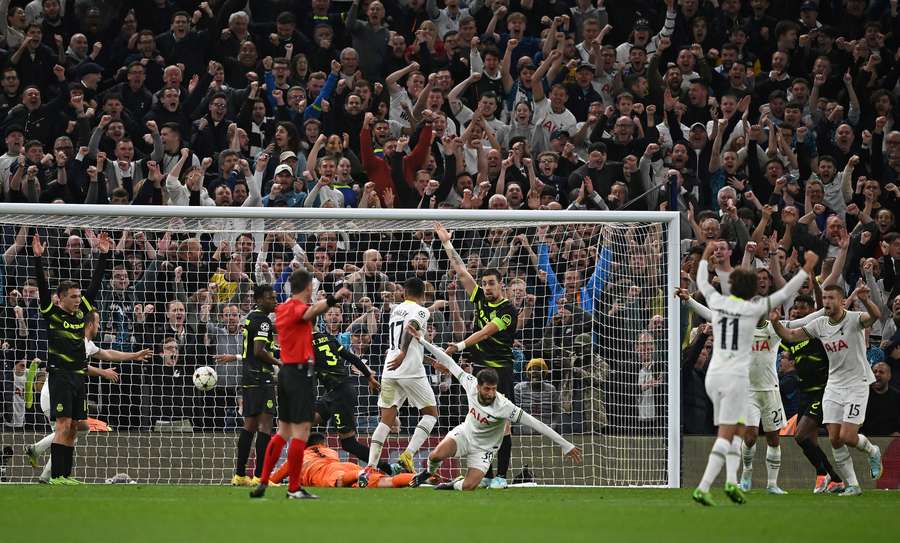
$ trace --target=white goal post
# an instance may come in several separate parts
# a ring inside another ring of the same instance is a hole
[[[455,247],[478,280],[477,269],[497,268],[504,279],[505,295],[517,310],[514,356],[515,402],[583,449],[585,464],[572,466],[551,441],[514,426],[509,482],[535,482],[539,485],[680,487],[680,309],[673,293],[680,279],[679,213],[671,212],[526,211],[176,207],[2,203],[0,209],[3,301],[0,333],[3,364],[0,446],[13,448],[0,476],[6,482],[36,482],[41,472],[29,466],[23,451],[51,431],[38,399],[47,374],[45,328],[36,307],[31,252],[32,235],[37,232],[47,246],[44,257],[51,293],[61,279],[75,280],[86,293],[97,262],[96,238],[106,232],[114,244],[94,303],[101,319],[96,346],[128,353],[149,347],[155,356],[143,362],[90,362],[120,372],[120,384],[89,380],[87,410],[95,428],[76,445],[75,478],[98,483],[123,473],[140,483],[224,484],[233,476],[240,415],[240,330],[254,284],[271,283],[282,298],[288,295],[285,279],[293,267],[307,267],[315,274],[314,288],[323,295],[342,285],[354,290],[350,301],[317,323],[381,375],[386,340],[382,329],[392,304],[401,301],[403,279],[415,275],[425,279],[433,343],[443,346],[472,334],[472,308],[462,286],[448,269],[448,259],[432,231],[436,220],[452,232]],[[465,418],[465,398],[458,385],[427,367],[440,409],[440,421],[416,457],[419,464],[442,436]],[[361,442],[366,443],[377,421],[376,400],[360,376],[348,376],[357,381],[356,427]],[[399,426],[386,443],[384,455],[393,461],[406,444],[419,414],[402,409]],[[205,364],[216,368],[219,383],[209,392],[198,391],[189,381],[194,369]],[[332,423],[320,427],[334,449],[341,449]],[[443,475],[452,476],[461,464],[445,463]]]

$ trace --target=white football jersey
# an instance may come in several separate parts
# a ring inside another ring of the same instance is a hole
[[[867,386],[876,380],[866,357],[865,332],[860,319],[864,313],[855,311],[845,311],[842,320],[833,323],[828,316],[821,316],[802,328],[811,337],[820,339],[826,351],[829,365],[829,375],[826,387],[845,389]]]
[[[704,258],[699,265],[697,275],[698,286],[705,298],[712,315],[713,337],[713,353],[707,375],[725,375],[748,378],[755,330],[760,318],[768,314],[771,309],[780,305],[791,295],[797,292],[808,276],[802,269],[780,290],[765,298],[757,298],[751,301],[743,300],[734,296],[725,296],[717,292],[708,281],[708,263]]]
[[[385,368],[382,378],[414,378],[427,377],[423,364],[424,358],[424,347],[414,338],[408,348],[403,362],[400,367],[395,370],[386,369],[387,362],[393,359],[399,352],[407,322],[415,321],[423,332],[427,331],[427,323],[430,316],[429,310],[414,302],[408,300],[397,305],[392,309],[389,320],[388,337],[389,345],[385,360]]]
[[[778,356],[778,348],[781,341],[771,322],[767,320],[764,326],[754,328],[751,362],[749,373],[750,391],[772,391],[778,389],[778,379],[776,367]]]
[[[468,404],[468,413],[463,425],[463,429],[471,444],[478,449],[491,450],[499,447],[504,435],[505,425],[507,420],[517,424],[522,414],[522,410],[498,391],[492,404],[487,406],[481,404],[478,397],[477,378],[471,374],[463,372],[456,376],[466,392]]]

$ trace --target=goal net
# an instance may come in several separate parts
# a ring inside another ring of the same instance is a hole
[[[241,414],[242,323],[252,306],[253,285],[272,284],[280,301],[288,298],[290,270],[304,268],[314,273],[314,299],[346,285],[353,295],[314,324],[364,360],[380,377],[388,342],[387,318],[393,305],[403,301],[402,281],[414,275],[426,281],[426,305],[432,311],[427,335],[435,345],[446,346],[473,334],[473,307],[433,229],[435,219],[451,231],[454,245],[474,278],[487,268],[500,270],[505,296],[517,310],[513,348],[514,402],[583,449],[584,463],[576,466],[563,458],[558,446],[524,426],[514,425],[509,483],[589,486],[679,486],[677,311],[672,294],[678,275],[675,213],[501,212],[418,210],[280,210],[276,218],[267,210],[44,205],[14,207],[0,204],[3,260],[2,354],[3,358],[2,435],[4,481],[37,482],[50,451],[39,454],[40,467],[32,468],[24,451],[52,430],[39,398],[46,379],[47,344],[32,264],[32,236],[37,233],[45,245],[43,260],[52,293],[60,280],[76,281],[85,293],[97,272],[98,240],[107,235],[113,242],[94,302],[101,319],[94,342],[100,349],[130,353],[149,348],[154,355],[143,361],[108,362],[92,357],[91,365],[116,370],[119,382],[88,379],[89,433],[78,435],[74,476],[86,482],[102,482],[121,474],[139,483],[224,484],[232,478]],[[444,435],[465,419],[468,403],[459,384],[425,364],[441,416],[416,458],[417,467]],[[378,423],[377,399],[361,375],[350,375],[357,397],[355,421],[360,441],[366,443]],[[420,415],[406,406],[384,447],[383,458],[394,463],[408,441]],[[215,368],[218,383],[208,392],[195,387],[191,375],[201,365]],[[341,450],[333,420],[318,427],[333,448]],[[449,478],[464,470],[464,461],[445,462],[441,474]],[[468,351],[459,356],[462,366],[472,361]],[[344,461],[357,461],[340,450]]]

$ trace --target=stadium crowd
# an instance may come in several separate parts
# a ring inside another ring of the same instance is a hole
[[[799,268],[798,255],[814,249],[824,260],[819,280],[843,285],[849,295],[862,283],[885,310],[869,339],[868,355],[876,374],[865,431],[871,436],[900,433],[900,284],[896,283],[900,246],[895,220],[900,194],[900,118],[895,111],[900,73],[900,20],[897,0],[774,2],[767,0],[352,0],[151,0],[0,0],[0,122],[7,149],[0,162],[3,201],[189,206],[517,209],[677,210],[681,213],[682,286],[693,293],[697,263],[706,243],[717,243],[720,282],[741,262],[757,267],[762,294],[776,288]],[[92,388],[93,411],[117,427],[152,428],[160,421],[189,420],[195,428],[236,427],[242,326],[253,284],[270,283],[284,300],[290,271],[302,266],[314,272],[319,297],[348,286],[353,299],[326,312],[319,325],[378,371],[386,345],[383,315],[402,298],[402,281],[413,274],[428,281],[432,336],[439,345],[458,341],[471,331],[471,308],[431,230],[220,235],[115,230],[116,245],[97,302],[101,315],[100,347],[128,351],[153,348],[153,362],[120,364],[121,383]],[[656,227],[574,226],[458,230],[454,235],[472,273],[489,267],[503,270],[508,296],[518,310],[516,402],[564,432],[664,431],[666,380],[664,236]],[[32,227],[3,226],[3,412],[5,425],[17,427],[43,420],[24,408],[24,382],[31,361],[46,350],[29,256]],[[683,303],[682,422],[685,433],[713,433],[712,408],[703,385],[712,342],[710,329]],[[40,229],[52,280],[91,281],[98,231]],[[455,425],[465,405],[459,385],[434,374],[443,432]],[[215,365],[220,382],[213,393],[195,393],[190,380],[194,366]],[[784,353],[778,372],[789,417],[797,379],[791,355]],[[375,402],[359,375],[361,430],[377,425]],[[817,304],[811,284],[792,303]]]

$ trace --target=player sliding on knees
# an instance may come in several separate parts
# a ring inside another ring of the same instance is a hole
[[[394,307],[390,316],[388,330],[389,347],[386,356],[386,368],[382,376],[378,405],[381,411],[381,419],[371,438],[368,465],[359,477],[358,483],[361,488],[368,485],[367,475],[375,470],[379,462],[384,443],[400,409],[407,400],[421,412],[421,417],[405,451],[400,455],[398,462],[408,472],[414,472],[413,457],[430,434],[437,421],[438,413],[436,400],[423,365],[424,353],[421,344],[412,341],[414,337],[403,330],[426,331],[430,312],[422,304],[425,293],[425,285],[421,279],[414,277],[404,281],[404,302]]]
[[[132,361],[143,361],[153,354],[150,349],[144,349],[138,352],[128,353],[110,349],[101,349],[94,344],[93,339],[100,330],[100,315],[95,311],[90,311],[85,315],[84,340],[87,357],[105,361],[117,362]],[[51,421],[54,431],[26,449],[26,454],[32,467],[38,468],[40,456],[50,448],[51,444],[56,437],[55,425],[50,416],[50,390],[46,381],[40,395],[40,406],[46,418]],[[103,369],[88,365],[86,370],[88,376],[99,376],[112,382],[118,382],[118,376],[114,368]],[[51,482],[52,460],[48,460],[39,479],[42,484]],[[77,434],[75,439],[76,443],[79,436],[88,432],[89,428],[87,421],[81,420],[76,424]],[[74,480],[64,480],[60,479],[56,481],[63,484],[72,484]]]
[[[436,357],[435,367],[443,371],[448,371],[460,382],[466,393],[468,404],[468,414],[464,422],[449,432],[428,457],[427,469],[416,475],[410,483],[412,487],[420,486],[435,474],[444,460],[450,458],[466,458],[467,472],[463,478],[451,483],[441,483],[434,488],[440,490],[472,490],[477,489],[489,468],[495,452],[501,446],[507,422],[524,424],[554,441],[563,450],[564,454],[576,463],[581,463],[581,451],[552,429],[523,410],[497,391],[499,380],[496,370],[488,368],[480,370],[476,376],[465,372],[447,353],[419,337],[419,341]],[[408,329],[407,333],[416,334],[416,330]]]
[[[499,378],[498,391],[510,399],[514,399],[514,388],[513,366],[515,359],[513,352],[513,344],[516,336],[518,317],[516,309],[510,301],[503,297],[503,279],[498,270],[489,268],[481,271],[480,284],[475,281],[452,244],[451,235],[440,223],[435,223],[435,232],[447,254],[452,268],[456,273],[474,307],[473,316],[473,333],[463,340],[448,347],[446,352],[451,355],[469,348],[475,371],[486,368],[494,369]],[[506,476],[510,463],[512,444],[510,426],[507,422],[498,454],[496,478],[490,466],[482,484],[490,488],[498,489],[507,488]]]
[[[725,494],[735,503],[743,504],[746,500],[743,490],[738,486],[737,475],[742,441],[740,436],[747,418],[749,405],[749,369],[751,365],[754,331],[758,322],[774,308],[784,303],[791,295],[795,294],[813,272],[818,259],[816,253],[806,252],[803,268],[781,289],[768,297],[752,300],[757,294],[757,275],[755,271],[744,267],[735,269],[729,277],[731,296],[724,296],[713,288],[708,279],[710,264],[715,265],[714,243],[707,243],[697,274],[697,284],[711,311],[714,338],[712,355],[705,381],[706,391],[712,402],[714,423],[718,428],[718,433],[700,484],[692,494],[693,500],[707,506],[715,505],[709,490],[724,464],[726,468]]]
[[[846,485],[841,496],[853,496],[862,494],[847,444],[867,454],[870,466],[870,473],[873,479],[879,479],[883,471],[880,449],[858,431],[864,421],[869,394],[869,386],[875,379],[866,357],[865,329],[873,325],[880,317],[880,309],[869,299],[869,288],[863,285],[856,288],[856,296],[866,307],[867,312],[848,311],[844,309],[844,290],[835,284],[823,288],[823,302],[825,314],[799,329],[788,329],[776,324],[775,329],[785,341],[795,342],[818,337],[825,347],[829,364],[829,374],[822,401],[823,418],[833,449],[835,467]]]

